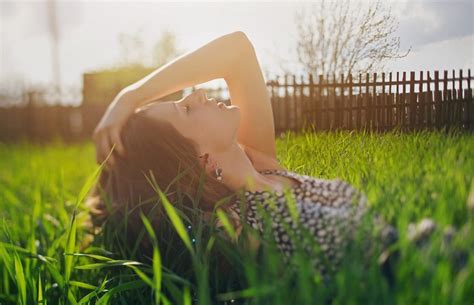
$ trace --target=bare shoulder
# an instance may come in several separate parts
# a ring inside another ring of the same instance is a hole
[[[280,163],[277,158],[264,153],[245,145],[239,143],[239,144],[245,152],[251,161],[256,170],[286,170]]]

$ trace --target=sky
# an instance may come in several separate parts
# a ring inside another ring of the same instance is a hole
[[[267,76],[280,73],[278,62],[282,58],[295,62],[296,29],[294,21],[295,11],[305,4],[300,1],[285,2],[281,1],[267,1],[263,2],[235,1],[206,2],[200,1],[176,2],[148,1],[65,1],[57,1],[57,19],[59,30],[59,45],[61,84],[63,88],[82,88],[82,73],[109,67],[119,62],[121,57],[118,37],[120,33],[136,34],[143,38],[145,45],[138,53],[146,61],[150,56],[151,48],[165,29],[175,33],[178,48],[186,52],[195,49],[221,35],[238,30],[245,32],[254,45],[260,63]],[[474,26],[472,18],[474,2],[466,0],[436,1],[431,0],[414,0],[410,1],[388,1],[399,23],[397,33],[401,40],[401,52],[411,47],[411,53],[406,57],[390,63],[386,71],[403,71],[469,69],[474,67]],[[0,81],[3,87],[20,82],[26,85],[47,85],[52,83],[53,77],[51,60],[52,52],[45,0],[31,1],[12,1],[0,0]],[[210,85],[222,85],[222,79],[208,83]]]

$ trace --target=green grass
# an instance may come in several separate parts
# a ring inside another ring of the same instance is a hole
[[[474,299],[474,211],[467,208],[468,193],[474,192],[474,138],[471,134],[430,132],[373,134],[338,132],[296,135],[289,133],[277,140],[278,157],[284,166],[298,173],[330,179],[338,177],[349,182],[367,194],[372,211],[380,214],[400,231],[400,240],[394,247],[401,252],[396,267],[396,282],[391,288],[377,267],[376,257],[364,264],[359,261],[365,249],[351,251],[331,282],[325,284],[319,275],[308,267],[309,258],[298,254],[294,257],[295,268],[285,268],[280,255],[271,242],[266,243],[259,258],[247,250],[247,244],[242,241],[237,248],[212,230],[208,232],[198,218],[189,219],[159,194],[170,224],[177,230],[174,241],[184,253],[175,253],[158,242],[163,236],[154,232],[148,215],[140,215],[145,227],[136,239],[148,239],[153,247],[150,256],[140,256],[134,245],[122,241],[120,228],[127,230],[125,223],[117,224],[117,230],[97,237],[94,243],[88,244],[84,222],[87,215],[82,199],[97,169],[93,145],[89,143],[67,146],[57,142],[44,147],[26,143],[0,145],[0,304],[207,304],[471,304]],[[444,246],[440,229],[432,237],[432,242],[424,248],[417,248],[406,239],[408,223],[431,217],[443,228],[452,224],[459,232],[448,249]],[[467,261],[462,268],[456,266],[458,250],[468,251]],[[189,255],[189,265],[172,265],[183,255]],[[223,261],[229,262],[230,270],[216,268]],[[186,229],[189,223],[196,224],[191,231]],[[246,227],[243,234],[252,234]]]

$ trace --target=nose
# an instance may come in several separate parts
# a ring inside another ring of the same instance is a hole
[[[196,94],[198,99],[199,100],[203,102],[207,101],[208,100],[207,97],[206,93],[204,89],[201,88],[196,90]]]

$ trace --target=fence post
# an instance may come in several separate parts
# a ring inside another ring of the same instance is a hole
[[[420,78],[418,86],[419,90],[418,91],[418,98],[417,109],[416,114],[417,112],[416,118],[417,116],[416,121],[417,119],[415,126],[423,127],[424,123],[424,107],[425,103],[424,99],[423,88],[424,76],[423,71],[420,71]]]
[[[354,104],[353,95],[353,84],[352,73],[350,73],[349,76],[349,115],[348,128],[352,130],[353,128],[353,107],[355,103]]]
[[[440,83],[439,75],[439,71],[437,70],[433,73],[435,73],[434,78],[435,78],[434,89],[435,112],[435,124],[437,129],[441,128],[442,113],[441,94],[441,93],[439,89],[439,81]]]
[[[471,85],[471,69],[468,69],[468,81],[467,86],[468,84],[467,99],[467,114],[466,121],[467,129],[470,130],[471,130],[472,125],[471,118],[471,110],[473,98],[472,96]]]
[[[453,68],[452,73],[452,81],[451,79],[452,84],[451,95],[450,93],[451,108],[449,112],[450,116],[450,123],[455,123],[456,102],[456,98],[455,79],[455,71]]]
[[[284,91],[285,93],[284,98],[285,112],[284,110],[285,122],[285,130],[287,130],[291,128],[290,115],[290,109],[288,89],[289,84],[288,80],[288,76],[286,73],[284,76]]]
[[[427,71],[427,90],[425,94],[425,102],[427,114],[427,118],[426,125],[428,129],[431,128],[432,124],[432,117],[431,119],[432,111],[432,107],[433,101],[431,87],[431,78],[430,73],[431,72]]]
[[[376,130],[380,129],[379,128],[379,113],[378,115],[379,107],[379,103],[377,93],[377,89],[376,91],[377,86],[376,81],[377,83],[377,73],[373,73],[372,92],[371,101],[372,99],[372,107],[371,111],[372,115],[372,119],[371,128],[373,128]]]
[[[363,74],[359,73],[359,81],[358,79],[359,91],[358,105],[357,114],[358,112],[357,119],[357,127],[360,129],[362,129],[362,112],[363,104],[362,85],[362,75]]]
[[[316,104],[317,108],[317,119],[318,127],[319,129],[323,129],[324,127],[322,120],[323,104],[323,92],[322,94],[323,87],[324,77],[323,75],[319,75],[318,94],[319,99]]]
[[[312,125],[312,129],[315,130],[315,123],[316,125],[315,118],[315,110],[316,102],[314,96],[314,84],[313,77],[312,73],[309,73],[309,99],[310,119],[310,124]]]
[[[387,128],[390,129],[393,127],[393,104],[392,85],[392,72],[389,72],[389,84],[388,88],[389,92],[388,91],[387,114]]]
[[[409,102],[410,106],[409,107],[409,124],[410,124],[409,128],[410,130],[414,127],[415,123],[415,116],[416,102],[415,85],[415,73],[414,71],[410,71],[410,91],[409,95],[410,97]]]
[[[386,73],[382,72],[382,89],[381,108],[381,128],[382,130],[386,130],[387,128],[387,123],[386,125],[387,118],[386,120],[387,114],[387,101],[385,89],[386,84],[385,79],[385,74]]]
[[[301,119],[300,130],[302,130],[306,129],[308,119],[307,118],[307,100],[304,92],[305,84],[303,75],[300,75],[300,99],[299,99],[301,107],[300,109]]]
[[[463,91],[462,81],[463,77],[462,73],[462,69],[460,69],[459,72],[458,92],[457,105],[457,116],[456,120],[462,129],[463,127],[464,129],[463,114],[464,111]]]
[[[449,121],[448,114],[449,106],[448,102],[449,98],[448,89],[448,71],[446,70],[444,70],[443,89],[443,100],[442,104],[443,112],[443,125],[447,124]]]

